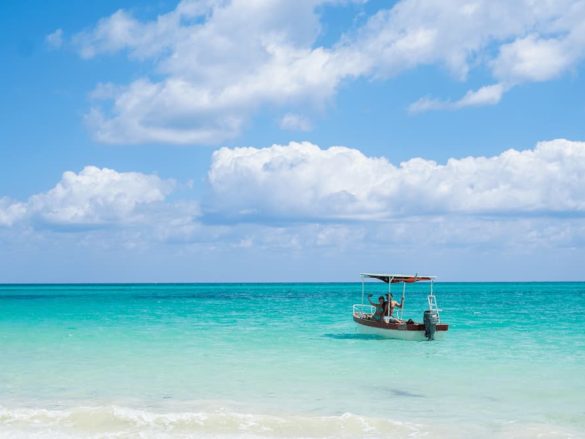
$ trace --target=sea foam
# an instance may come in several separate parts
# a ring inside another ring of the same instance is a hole
[[[203,412],[159,412],[112,405],[108,406],[80,407],[66,409],[0,408],[0,438],[38,438],[65,439],[82,437],[87,438],[185,438],[190,437],[228,439],[234,438],[251,439],[294,438],[425,438],[452,439],[473,437],[478,438],[527,439],[537,437],[552,439],[576,439],[584,437],[580,432],[543,423],[494,422],[489,425],[436,423],[409,423],[376,417],[369,417],[348,413],[335,416],[286,415],[250,414],[225,411]]]
[[[117,406],[98,406],[55,410],[24,408],[12,409],[0,408],[0,437],[44,437],[58,438],[81,437],[119,438],[142,437],[189,437],[238,438],[345,438],[365,437],[380,438],[386,437],[399,438],[419,437],[423,432],[419,425],[378,418],[360,416],[348,413],[336,416],[318,416],[250,414],[222,411],[212,412],[155,412]]]

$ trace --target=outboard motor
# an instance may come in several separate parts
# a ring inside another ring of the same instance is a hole
[[[429,341],[434,340],[434,336],[436,331],[436,327],[438,323],[438,315],[436,311],[430,310],[426,310],[424,313],[424,318],[425,336]]]

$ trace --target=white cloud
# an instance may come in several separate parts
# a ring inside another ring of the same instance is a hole
[[[171,143],[212,144],[238,136],[255,110],[263,106],[285,107],[302,103],[320,107],[335,94],[341,81],[359,77],[385,79],[421,65],[438,65],[446,67],[457,78],[464,80],[471,68],[488,67],[499,84],[483,87],[454,102],[435,100],[419,101],[415,108],[459,108],[497,103],[506,89],[523,82],[552,79],[573,67],[582,59],[585,47],[585,6],[581,0],[557,0],[548,2],[493,0],[403,0],[369,18],[363,26],[347,34],[330,47],[317,46],[321,28],[317,7],[325,0],[251,2],[242,0],[201,2],[183,1],[172,11],[149,21],[140,21],[123,9],[99,21],[94,28],[73,38],[83,58],[124,50],[132,60],[154,62],[155,69],[150,76],[120,87],[111,94],[112,106],[95,104],[87,118],[98,140],[111,143],[167,142]]]
[[[49,47],[56,49],[60,48],[63,44],[64,40],[63,39],[63,31],[62,29],[58,29],[53,32],[47,35],[45,39],[45,40]]]
[[[485,86],[475,91],[471,90],[466,93],[464,97],[456,101],[445,101],[428,98],[422,98],[410,105],[408,109],[410,113],[419,113],[432,110],[453,110],[468,107],[491,105],[497,104],[501,99],[504,92],[504,88],[502,84],[493,84],[495,85]]]
[[[385,234],[390,242],[399,242],[412,233],[433,235],[429,242],[469,243],[485,244],[493,237],[502,237],[507,230],[532,230],[522,242],[546,240],[569,244],[584,238],[585,191],[585,143],[559,139],[537,144],[534,149],[519,151],[511,149],[493,157],[469,157],[449,160],[443,164],[421,158],[415,158],[396,165],[382,157],[369,157],[358,150],[340,146],[323,149],[308,142],[259,148],[221,148],[214,153],[209,172],[211,195],[202,213],[196,200],[167,201],[175,182],[152,175],[87,166],[78,173],[66,172],[53,188],[21,202],[0,198],[0,225],[6,227],[19,225],[62,230],[98,229],[107,226],[120,230],[134,230],[125,240],[161,241],[187,244],[197,242],[217,243],[219,247],[236,243],[241,247],[305,248],[309,240],[319,246],[346,245],[350,236],[378,233]],[[293,223],[314,225],[299,229]]]
[[[60,182],[48,192],[32,196],[28,203],[28,209],[47,223],[65,225],[71,224],[94,225],[136,221],[139,214],[137,207],[163,201],[173,187],[173,182],[163,180],[155,175],[149,175],[133,172],[124,172],[120,173],[111,169],[86,166],[79,174],[69,171],[64,173]]]
[[[44,193],[33,195],[25,202],[11,202],[4,198],[0,200],[0,225],[10,226],[27,219],[49,225],[64,226],[99,226],[113,224],[127,224],[145,221],[145,217],[151,217],[157,213],[147,212],[147,208],[163,202],[174,186],[174,181],[164,180],[155,175],[149,175],[133,172],[118,172],[111,169],[86,166],[80,173],[66,171],[56,186]]]
[[[539,261],[547,267],[561,259],[566,274],[571,272],[585,245],[585,143],[559,139],[537,144],[535,148],[523,151],[509,150],[495,156],[451,159],[442,165],[419,157],[396,165],[384,158],[368,157],[358,150],[344,147],[321,148],[308,142],[262,148],[224,148],[215,152],[209,175],[211,197],[202,214],[190,195],[182,201],[169,201],[174,182],[138,172],[121,172],[89,166],[78,172],[66,172],[53,188],[21,202],[0,198],[0,247],[6,260],[19,255],[22,266],[29,266],[28,258],[55,259],[55,254],[78,255],[81,268],[100,260],[135,258],[140,267],[160,266],[161,258],[171,262],[167,280],[194,280],[193,276],[208,276],[216,266],[229,267],[232,278],[261,275],[250,269],[250,260],[267,262],[274,268],[288,267],[271,279],[291,279],[290,264],[300,261],[298,279],[307,273],[307,261],[330,261],[329,266],[338,268],[323,276],[337,278],[358,265],[374,269],[379,264],[447,272],[456,278],[466,263],[479,278],[498,268],[507,269],[520,256],[525,267]],[[61,270],[62,280],[70,276],[70,264],[57,261],[54,267]],[[494,256],[499,262],[481,270],[476,268]],[[516,267],[510,269],[509,279],[519,276]],[[141,278],[152,274],[146,268]],[[435,269],[443,262],[445,270]]]
[[[311,122],[305,117],[301,115],[292,113],[287,113],[282,117],[280,121],[279,126],[283,129],[294,131],[310,131],[312,128]]]
[[[353,252],[378,252],[390,249],[404,251],[443,248],[472,248],[487,251],[493,250],[512,249],[529,252],[539,249],[559,247],[581,247],[585,240],[585,219],[581,217],[559,219],[552,217],[515,217],[501,216],[490,218],[466,215],[449,214],[449,215],[418,216],[404,217],[372,222],[316,223],[295,222],[285,226],[269,226],[265,224],[247,225],[239,224],[232,226],[230,234],[219,239],[223,246],[233,241],[237,247],[253,248],[265,251],[284,249],[295,251],[313,251],[330,249],[334,252],[349,250]]]
[[[83,58],[91,58],[100,53],[112,53],[116,51],[138,43],[139,39],[149,38],[147,34],[143,32],[144,28],[140,23],[123,10],[119,10],[107,18],[101,19],[90,33],[81,33],[75,36],[74,40],[80,47],[80,53]],[[142,43],[155,43],[151,39]]]
[[[23,203],[14,202],[5,197],[0,197],[0,226],[10,226],[18,221],[23,218],[26,213],[26,207]]]
[[[350,50],[358,52],[353,55],[364,61],[369,65],[375,65],[375,74],[382,76],[391,76],[407,68],[423,64],[435,64],[444,65],[458,77],[464,78],[473,64],[481,63],[493,48],[524,38],[529,31],[544,36],[552,34],[579,34],[582,30],[582,19],[585,14],[583,2],[578,0],[555,0],[547,2],[535,2],[531,0],[508,1],[504,0],[456,0],[452,1],[432,0],[402,0],[392,8],[381,11],[369,20],[346,47]],[[582,41],[573,40],[575,49],[583,50]]]
[[[553,214],[585,212],[585,143],[560,139],[539,143],[534,149],[521,151],[511,149],[493,157],[469,157],[449,160],[444,165],[421,158],[414,158],[396,166],[384,158],[368,157],[358,150],[340,146],[324,149],[307,142],[261,148],[222,148],[214,153],[209,178],[214,197],[214,208],[235,219],[249,218],[328,219],[357,219],[378,220],[416,215],[453,213],[466,214]]]
[[[580,60],[583,55],[583,44],[585,40],[585,33],[584,31],[578,46],[569,36],[562,38],[540,38],[536,35],[531,35],[502,46],[498,56],[493,62],[492,66],[495,76],[512,84],[524,82],[544,81],[556,78]]]
[[[92,31],[77,35],[75,39],[82,56],[87,58],[124,49],[135,59],[156,58],[157,71],[165,77],[158,83],[144,77],[118,90],[114,97],[111,110],[95,105],[87,119],[98,140],[111,143],[134,143],[158,141],[173,143],[210,144],[234,137],[239,134],[250,113],[265,103],[281,104],[299,101],[320,102],[331,96],[338,81],[324,65],[329,62],[330,55],[320,48],[312,50],[310,46],[318,34],[319,22],[314,8],[318,2],[307,0],[296,2],[250,2],[238,0],[231,2],[207,2],[199,6],[191,2],[181,2],[175,10],[150,22],[140,22],[122,10],[103,20]]]

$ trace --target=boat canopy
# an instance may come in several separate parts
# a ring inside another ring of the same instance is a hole
[[[423,281],[431,281],[435,279],[435,276],[421,276],[417,274],[413,275],[397,274],[371,273],[361,273],[361,278],[371,278],[380,280],[386,283],[413,283]]]

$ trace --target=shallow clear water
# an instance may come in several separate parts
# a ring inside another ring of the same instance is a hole
[[[584,437],[585,425],[585,283],[440,283],[435,286],[443,321],[451,325],[444,342],[408,342],[357,335],[350,307],[361,300],[360,284],[257,284],[0,286],[0,436],[44,436],[146,437],[176,436],[219,437],[530,437]],[[409,285],[404,317],[420,320],[425,306],[427,285]],[[367,284],[367,291],[381,295],[384,284]]]

